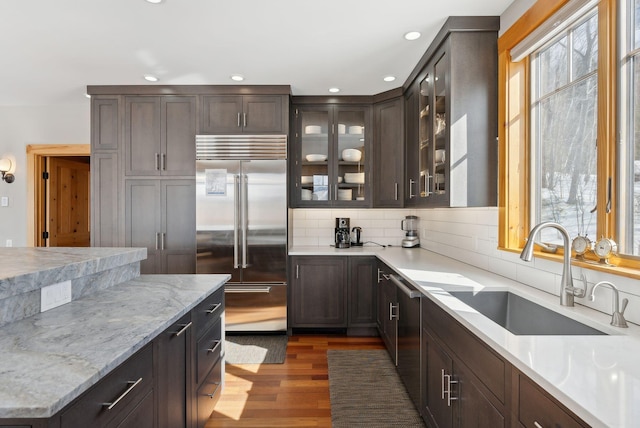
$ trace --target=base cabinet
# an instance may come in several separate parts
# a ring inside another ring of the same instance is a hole
[[[145,428],[168,427],[200,428],[205,426],[221,393],[224,363],[222,346],[223,322],[221,316],[224,310],[224,289],[220,288],[115,369],[53,417],[46,419],[0,419],[0,428],[67,428],[90,427]]]
[[[347,334],[370,334],[375,331],[376,320],[375,257],[343,256],[292,256],[290,259],[292,276],[290,283],[290,328],[316,328],[347,329]]]

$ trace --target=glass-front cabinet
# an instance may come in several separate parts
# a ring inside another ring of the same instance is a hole
[[[293,142],[293,168],[292,205],[304,207],[340,206],[371,206],[370,185],[371,177],[368,157],[366,156],[370,146],[370,108],[365,106],[317,105],[302,105],[293,108],[296,126]]]
[[[447,163],[449,146],[448,141],[447,112],[447,100],[446,81],[448,74],[448,63],[445,53],[432,65],[427,67],[427,75],[420,81],[419,98],[419,179],[417,184],[418,190],[417,197],[426,202],[437,204],[439,200],[446,204],[447,187],[449,182]]]

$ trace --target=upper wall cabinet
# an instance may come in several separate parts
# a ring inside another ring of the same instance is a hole
[[[260,134],[282,134],[287,132],[288,97],[279,95],[202,95],[201,115],[199,133],[204,134],[237,134],[241,133]]]
[[[124,139],[125,151],[125,176],[152,176],[156,175],[185,176],[195,175],[195,140],[196,118],[196,96],[126,96],[125,101],[125,135]]]
[[[427,53],[427,62],[420,70],[405,96],[407,120],[406,185],[405,197],[407,206],[447,206],[456,207],[479,206],[495,206],[497,202],[497,38],[498,19],[494,17],[460,18],[454,17],[449,19]]]
[[[291,200],[293,206],[306,207],[330,207],[334,206],[353,207],[371,207],[371,173],[370,168],[371,106],[355,105],[326,104],[328,105],[298,105],[294,107],[295,136],[292,140],[292,174],[291,183],[292,193]]]
[[[404,201],[404,104],[402,97],[400,97],[374,104],[374,166],[373,180],[374,184],[373,199],[374,207],[399,208],[403,207]]]

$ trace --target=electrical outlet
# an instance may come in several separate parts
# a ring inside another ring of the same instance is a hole
[[[9,205],[9,198],[6,196],[2,196],[4,197],[0,197],[0,206],[4,207],[8,207]]]
[[[12,239],[7,239],[6,242],[6,247],[12,247]]]
[[[66,281],[59,283],[50,285],[41,288],[41,312],[63,305],[63,304],[71,302],[71,281]]]

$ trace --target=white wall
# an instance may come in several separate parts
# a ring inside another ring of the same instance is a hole
[[[85,103],[77,105],[53,106],[34,106],[0,107],[0,157],[10,157],[15,165],[15,181],[10,184],[0,180],[0,196],[9,196],[9,207],[0,207],[0,246],[5,247],[7,239],[13,240],[13,246],[25,246],[27,241],[27,228],[26,219],[27,215],[26,186],[26,146],[30,144],[90,144],[90,103],[88,99]]]
[[[499,35],[501,35],[519,19],[537,0],[514,0],[505,10],[500,17],[500,28]]]

